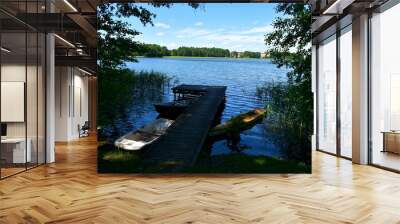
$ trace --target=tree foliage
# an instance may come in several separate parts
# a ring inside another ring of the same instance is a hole
[[[276,8],[277,12],[283,14],[273,22],[274,30],[266,35],[265,40],[267,45],[270,46],[269,57],[272,61],[280,67],[284,66],[290,70],[287,74],[288,84],[282,85],[281,83],[264,86],[263,91],[269,95],[271,102],[268,107],[269,120],[267,124],[277,135],[276,142],[281,145],[287,156],[291,159],[301,160],[308,164],[311,164],[311,137],[313,129],[313,97],[311,89],[311,10],[309,6],[305,4],[279,4]]]
[[[144,44],[145,47],[143,52],[142,55],[146,57],[155,57],[172,56],[176,56],[199,57],[230,57],[230,51],[227,49],[218,48],[192,47],[185,47],[183,46],[176,49],[169,50],[166,47],[155,44]]]
[[[170,51],[166,48],[168,47],[158,45],[156,44],[144,44],[144,50],[142,54],[140,54],[144,56],[145,57],[157,57],[170,56]]]
[[[133,92],[139,89],[139,87],[143,88],[148,87],[139,83],[144,80],[146,84],[159,86],[168,81],[165,75],[152,72],[145,73],[137,72],[127,69],[125,65],[126,62],[132,62],[136,61],[135,57],[143,52],[146,46],[135,40],[135,37],[140,34],[136,29],[130,26],[126,19],[133,18],[139,19],[144,26],[149,25],[153,25],[153,19],[157,16],[144,7],[134,3],[106,3],[99,6],[97,16],[98,22],[97,26],[98,30],[97,34],[98,68],[98,75],[99,95],[98,109],[99,111],[98,124],[101,126],[107,125],[117,118],[115,116],[125,109],[127,102],[133,99]],[[155,7],[169,7],[172,3],[162,3],[154,1],[149,3]],[[189,5],[195,8],[199,5],[194,3]]]
[[[98,18],[98,30],[97,34],[98,44],[98,64],[100,72],[103,67],[116,69],[124,67],[125,62],[129,62],[136,61],[134,57],[144,51],[144,45],[135,40],[135,37],[141,33],[129,25],[126,19],[131,18],[137,18],[144,26],[149,25],[153,25],[153,19],[157,16],[144,7],[134,3],[106,3],[99,6],[97,18]],[[169,7],[173,4],[156,1],[150,1],[150,4],[155,7]],[[190,7],[197,8],[199,5],[195,3],[189,3]]]
[[[259,58],[261,57],[261,53],[259,52],[244,51],[240,56],[242,58]]]
[[[119,68],[126,61],[135,61],[136,52],[140,52],[142,46],[136,41],[133,38],[141,33],[129,26],[129,24],[121,19],[123,17],[129,17],[134,16],[139,18],[143,25],[152,24],[152,19],[156,16],[144,8],[128,3],[122,4],[103,4],[98,7],[98,39],[98,63],[100,73],[103,68]]]
[[[249,51],[239,52],[233,51],[231,52],[227,49],[219,48],[211,47],[213,48],[201,47],[188,47],[182,46],[176,49],[169,50],[167,47],[154,44],[143,44],[143,48],[139,54],[145,57],[155,57],[172,56],[195,57],[224,57],[247,58],[261,58],[261,52],[255,52]]]
[[[309,5],[292,3],[293,4],[278,4],[276,8],[277,12],[285,15],[277,18],[273,23],[274,31],[266,35],[265,42],[271,47],[268,53],[273,62],[279,66],[285,66],[293,70],[287,74],[290,81],[299,82],[311,82],[311,10]]]
[[[230,57],[230,51],[227,49],[218,48],[212,47],[214,48],[196,47],[180,47],[176,49],[176,54],[175,56],[204,57]]]

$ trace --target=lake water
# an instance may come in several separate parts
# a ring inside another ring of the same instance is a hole
[[[236,115],[257,108],[261,108],[265,106],[256,96],[256,88],[266,82],[286,80],[286,70],[277,67],[268,60],[262,59],[240,59],[218,58],[139,58],[137,63],[127,63],[128,67],[137,71],[141,70],[163,72],[173,79],[172,85],[183,84],[222,85],[227,86],[226,97],[226,104],[222,116],[222,122],[227,120]],[[239,145],[240,153],[244,153],[254,155],[264,155],[280,157],[280,151],[271,142],[262,123],[249,130],[242,132]],[[134,103],[131,108],[128,117],[117,126],[123,126],[127,129],[137,128],[156,118],[158,114],[153,107],[153,103],[163,101],[168,101],[173,98],[171,91],[165,90],[161,97],[157,97],[141,102]],[[222,140],[213,143],[210,150],[211,155],[217,155],[231,153],[238,153],[238,149],[234,150],[229,147],[226,140]]]

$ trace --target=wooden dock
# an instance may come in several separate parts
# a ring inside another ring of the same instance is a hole
[[[225,96],[226,86],[214,86],[192,85],[180,85],[172,89],[174,93],[179,95],[179,98],[185,97],[185,94],[195,95],[199,95],[199,99],[195,100],[185,112],[178,117],[174,123],[162,137],[147,148],[143,150],[142,158],[147,166],[163,167],[162,172],[178,172],[185,168],[194,164],[198,155],[202,148],[215,118],[221,110],[225,100]]]

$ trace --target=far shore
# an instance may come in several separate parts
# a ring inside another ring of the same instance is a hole
[[[137,58],[211,58],[215,59],[219,58],[228,59],[269,59],[267,58],[243,58],[227,57],[209,57],[193,56],[171,56],[155,57],[149,57],[141,56],[137,56]]]

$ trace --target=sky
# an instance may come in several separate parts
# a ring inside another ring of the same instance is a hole
[[[149,25],[143,26],[137,18],[132,18],[128,19],[129,24],[141,33],[140,35],[135,37],[140,42],[157,44],[165,46],[169,49],[174,49],[181,46],[194,47],[217,47],[231,50],[232,51],[243,51],[247,50],[252,51],[264,52],[267,48],[264,41],[264,35],[272,30],[272,22],[277,15],[274,10],[275,4],[267,3],[242,3],[230,4],[226,3],[210,4],[201,4],[200,8],[194,9],[186,4],[176,3],[169,8],[163,7],[159,8],[155,8],[147,4],[139,4],[157,15],[153,20],[154,26]]]

